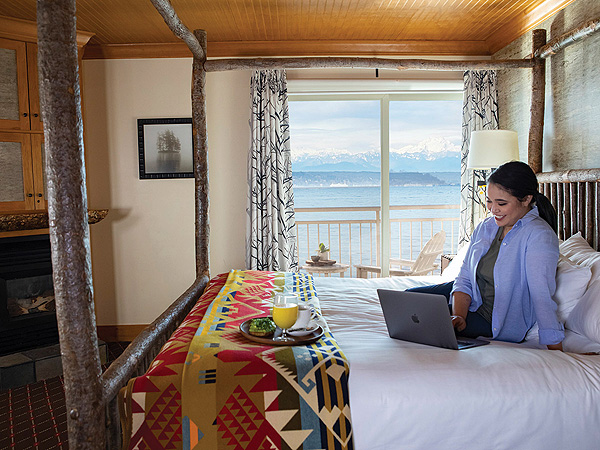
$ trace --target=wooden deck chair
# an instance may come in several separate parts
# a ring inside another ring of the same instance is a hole
[[[415,260],[394,259],[390,258],[390,276],[412,276],[425,275],[437,268],[439,266],[434,262],[442,253],[446,235],[445,231],[442,230],[434,235],[424,246]],[[379,274],[381,273],[381,267],[377,266],[361,265],[355,265],[358,278],[367,278],[368,272]]]

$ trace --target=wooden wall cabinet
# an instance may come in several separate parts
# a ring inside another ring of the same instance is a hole
[[[45,178],[43,159],[43,134],[35,134],[0,132],[0,211],[47,209]]]
[[[43,126],[39,101],[39,92],[37,62],[37,25],[32,22],[0,16],[0,211],[34,210],[47,209],[44,167]],[[80,65],[84,46],[93,34],[78,31],[77,35]]]
[[[39,102],[39,93],[37,73],[37,44],[29,43],[0,38],[0,86],[2,86],[2,98],[0,102],[0,129],[5,130],[38,131],[43,131]]]
[[[45,183],[43,169],[43,130],[39,102],[39,91],[37,73],[37,44],[28,42],[23,42],[7,39],[0,39],[0,206],[0,210],[30,210],[47,208]]]

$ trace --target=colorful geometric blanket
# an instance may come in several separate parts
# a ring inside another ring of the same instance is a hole
[[[120,403],[125,449],[221,449],[244,450],[267,449],[352,449],[352,437],[347,380],[349,371],[347,361],[323,320],[324,336],[315,343],[303,346],[271,346],[248,341],[239,331],[239,324],[250,318],[269,315],[274,292],[289,291],[298,293],[301,301],[311,303],[320,312],[311,275],[295,273],[246,271],[233,271],[214,278],[196,305],[158,355],[145,375],[131,380],[121,392]]]

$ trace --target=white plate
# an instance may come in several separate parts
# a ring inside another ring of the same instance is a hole
[[[318,326],[314,321],[310,321],[307,327],[308,328],[295,329],[295,331],[287,331],[288,335],[299,337],[308,335],[312,333],[317,330]]]

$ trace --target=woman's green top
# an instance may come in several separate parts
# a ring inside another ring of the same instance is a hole
[[[481,259],[478,264],[476,272],[476,281],[480,291],[483,303],[476,312],[481,315],[484,319],[490,323],[492,322],[492,314],[494,303],[495,293],[493,272],[500,248],[502,240],[503,227],[500,227],[487,253]]]

